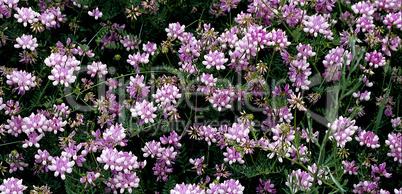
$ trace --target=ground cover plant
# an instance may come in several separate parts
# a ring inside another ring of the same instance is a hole
[[[0,0],[0,193],[9,193],[396,193],[402,194],[402,121],[401,117],[402,79],[402,2],[398,0],[357,1],[353,0],[168,0]]]

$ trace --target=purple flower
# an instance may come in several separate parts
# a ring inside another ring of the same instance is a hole
[[[141,102],[136,102],[135,106],[132,108],[130,110],[132,114],[132,117],[140,117],[140,120],[139,125],[141,125],[145,122],[146,123],[154,123],[154,118],[156,118],[156,114],[153,113],[157,110],[157,109],[158,108],[153,106],[153,102],[149,102],[145,100],[144,100],[140,103]]]
[[[359,166],[355,166],[355,161],[350,162],[346,161],[342,161],[342,163],[344,166],[344,173],[349,173],[350,175],[354,174],[352,175],[357,175],[357,171],[359,168]]]
[[[131,53],[128,57],[127,62],[128,63],[133,66],[136,70],[136,73],[139,73],[140,71],[139,64],[147,64],[149,61],[149,55],[148,53],[144,53],[140,54],[140,52],[135,53],[137,54],[131,55]]]
[[[294,192],[296,193],[299,189],[303,191],[310,191],[310,187],[312,186],[312,182],[314,181],[314,176],[309,173],[305,171],[301,171],[301,169],[296,170],[298,171],[292,171],[292,172],[288,177],[288,181],[284,183]]]
[[[126,135],[125,133],[126,129],[121,126],[120,124],[115,124],[117,125],[112,125],[111,127],[106,129],[103,133],[103,138],[108,145],[110,145],[106,147],[112,148],[118,145],[122,146],[126,146],[127,139],[126,141],[125,139]]]
[[[195,166],[190,169],[196,169],[198,175],[202,175],[204,172],[203,168],[204,168],[208,165],[204,165],[202,164],[204,160],[204,156],[200,157],[202,158],[197,158],[193,159],[191,158],[190,157],[189,162]]]
[[[10,177],[12,178],[4,179],[2,184],[0,185],[0,189],[1,193],[8,193],[23,194],[23,191],[27,189],[29,187],[22,185],[22,179],[17,179],[19,178]]]
[[[171,191],[170,189],[170,194],[181,194],[185,193],[200,194],[205,194],[205,191],[198,186],[199,185],[193,184],[187,184],[181,183],[183,184],[176,184],[176,185]]]
[[[40,135],[38,135],[34,130],[34,132],[27,134],[29,139],[24,141],[23,142],[22,148],[23,146],[23,148],[27,148],[28,146],[31,147],[34,145],[35,147],[39,148],[40,146],[38,142],[44,137],[44,133],[40,133]]]
[[[108,73],[107,66],[107,65],[100,62],[92,62],[92,64],[87,66],[88,71],[87,73],[93,78],[97,74],[99,78],[102,78],[102,76],[107,74]]]
[[[175,85],[169,84],[170,85],[165,85],[157,90],[155,94],[152,94],[152,96],[160,109],[164,109],[164,113],[166,109],[166,111],[172,111],[172,110],[168,108],[174,108],[170,105],[174,105],[178,103],[177,102],[176,99],[180,99],[182,96],[179,90]]]
[[[181,148],[182,145],[179,142],[179,141],[182,137],[178,135],[175,131],[172,131],[168,137],[166,138],[164,134],[163,137],[160,137],[160,142],[164,145],[168,144],[172,145],[177,149]]]
[[[128,51],[136,49],[138,49],[138,45],[139,45],[141,41],[135,36],[126,35],[128,36],[126,36],[121,39],[120,40],[120,44],[121,42],[126,49]]]
[[[365,1],[367,2],[357,2],[357,3],[352,5],[351,8],[354,12],[356,14],[362,14],[362,17],[364,17],[370,20],[374,19],[373,18],[372,16],[376,10],[376,9],[370,1]]]
[[[17,38],[16,40],[18,44],[15,44],[14,47],[17,48],[28,49],[32,51],[34,51],[37,46],[38,48],[37,39],[38,38],[33,38],[33,36],[31,35],[27,35],[23,34],[22,36]]]
[[[29,91],[32,88],[36,86],[35,79],[37,78],[30,73],[25,72],[27,71],[14,71],[10,74],[6,75],[7,79],[6,83],[9,85],[14,86],[12,85],[17,86],[13,89],[16,90],[18,90],[18,94],[20,94],[24,95],[25,93],[25,91]]]
[[[243,193],[245,187],[240,184],[239,180],[232,179],[228,179],[230,180],[226,180],[222,183],[218,183],[212,182],[209,186],[206,193],[225,193],[232,194],[239,193]]]
[[[18,137],[19,134],[22,133],[23,128],[22,130],[23,121],[22,117],[20,115],[16,116],[12,116],[11,119],[7,119],[7,125],[4,126],[4,127],[7,131],[7,133],[12,135],[16,137]]]
[[[54,8],[56,7],[52,7],[48,9],[46,9],[39,17],[40,22],[45,25],[47,30],[50,30],[50,28],[55,28],[60,27],[60,22],[64,22],[66,19],[66,15],[62,15],[60,7]]]
[[[26,168],[28,165],[29,164],[24,162],[24,158],[21,154],[14,150],[9,155],[8,159],[6,159],[6,161],[10,166],[9,173],[12,173],[17,171],[18,170],[23,171],[25,166]]]
[[[317,15],[308,16],[304,16],[303,21],[303,23],[305,27],[303,30],[305,32],[311,34],[315,37],[319,36],[318,35],[318,33],[323,34],[326,39],[332,40],[333,38],[333,34],[330,28],[330,25],[329,25],[324,17],[316,14]]]
[[[362,130],[360,129],[357,136],[355,137],[356,141],[357,141],[361,142],[358,144],[361,146],[366,145],[368,147],[373,149],[381,147],[380,146],[379,142],[378,144],[379,137],[375,134],[373,132],[369,131]]]
[[[360,27],[362,30],[362,32],[367,32],[372,33],[375,27],[375,24],[374,26],[373,21],[365,17],[359,17],[356,22],[356,30],[359,31],[360,31]]]
[[[271,180],[269,179],[265,181],[261,179],[259,179],[260,184],[259,185],[256,189],[256,192],[259,193],[276,193],[276,189],[274,189],[274,184],[271,184]]]
[[[297,49],[299,53],[297,55],[298,58],[303,58],[305,60],[308,58],[312,57],[316,55],[316,53],[312,51],[312,46],[311,48],[310,44],[304,45],[300,43],[299,44],[296,48]]]
[[[35,163],[37,163],[41,165],[40,170],[44,170],[43,169],[47,172],[48,172],[48,165],[50,165],[53,158],[49,153],[47,150],[44,150],[38,149],[38,153],[34,155],[35,161]]]
[[[127,85],[127,91],[130,95],[130,97],[136,99],[137,101],[141,101],[142,99],[142,98],[146,97],[149,92],[149,90],[150,86],[146,86],[144,82],[144,77],[145,76],[141,75],[142,76],[136,75],[136,77],[130,76],[130,82],[128,87]]]
[[[91,16],[93,16],[95,19],[96,21],[99,17],[100,19],[103,15],[102,12],[99,11],[98,6],[97,8],[91,11],[88,11],[88,15]]]
[[[133,190],[131,189],[136,188],[139,186],[140,179],[136,174],[136,172],[132,172],[125,173],[119,172],[115,173],[113,177],[109,178],[109,180],[105,182],[107,186],[113,190],[115,194],[116,193],[118,193],[115,191],[119,189],[120,193],[124,193],[124,192],[126,188],[129,193],[132,193]]]
[[[392,173],[388,173],[385,168],[386,168],[386,164],[385,162],[383,163],[378,166],[376,165],[378,164],[374,164],[370,167],[372,168],[371,176],[375,178],[376,177],[375,174],[378,173],[381,175],[379,176],[384,176],[386,178],[391,178]]]
[[[94,186],[95,186],[94,180],[95,181],[96,181],[98,177],[99,178],[101,174],[98,172],[96,173],[92,171],[86,173],[86,176],[84,176],[80,178],[80,183],[85,183],[85,185],[84,189],[86,189],[88,184],[88,183]]]
[[[288,41],[286,34],[286,32],[281,30],[282,29],[275,30],[277,29],[273,29],[267,36],[268,36],[269,42],[266,44],[269,46],[274,46],[274,47],[276,51],[281,50],[281,51],[285,49],[285,48],[291,44],[292,43]]]
[[[329,137],[330,140],[335,139],[337,142],[337,146],[340,147],[345,147],[346,143],[352,140],[351,136],[353,135],[358,128],[355,124],[355,120],[350,120],[350,119],[346,117],[340,116],[339,118],[335,120],[332,124],[330,122],[327,127],[331,129],[326,131],[332,133]]]
[[[325,58],[322,63],[326,69],[322,76],[329,82],[331,81],[336,82],[334,81],[339,81],[341,73],[341,69],[342,69],[344,64],[345,65],[349,65],[351,63],[353,56],[350,52],[341,47],[337,47],[335,48],[330,50],[328,54],[325,57]],[[346,56],[346,64],[344,60],[344,56]]]
[[[402,13],[401,11],[397,13],[390,13],[386,15],[383,22],[387,27],[390,31],[391,30],[391,26],[394,26],[399,29],[402,30]]]
[[[303,16],[304,14],[305,16],[305,11],[299,8],[296,8],[296,5],[292,5],[284,5],[282,8],[282,14],[281,18],[290,26],[293,27],[300,22]]]
[[[143,48],[142,46],[144,52],[145,52],[152,56],[154,55],[156,50],[157,50],[157,44],[155,43],[148,42],[147,44],[143,44]]]
[[[165,29],[165,30],[167,33],[168,38],[170,38],[174,40],[175,39],[183,35],[185,29],[185,25],[180,25],[180,23],[176,22],[178,23],[170,23],[168,27],[168,28]]]
[[[377,182],[363,181],[361,181],[357,184],[353,184],[354,189],[353,192],[356,193],[361,194],[365,193],[369,193],[373,192],[375,193],[378,188]]]
[[[308,85],[310,85],[311,81],[308,80],[309,75],[311,75],[311,68],[307,68],[309,67],[309,63],[305,60],[293,60],[290,65],[288,75],[290,75],[289,78],[291,82],[293,82],[292,86],[296,87],[295,92],[298,92],[300,88],[301,89],[303,90],[307,90],[309,89]]]
[[[241,153],[237,151],[235,147],[226,147],[226,152],[223,152],[224,157],[225,155],[224,161],[229,163],[230,165],[234,163],[239,162],[241,164],[243,164],[245,162]]]
[[[76,78],[77,77],[73,75],[74,71],[75,70],[68,67],[65,67],[57,65],[51,70],[52,75],[50,75],[48,76],[49,80],[53,80],[53,85],[55,86],[59,84],[63,85],[66,87],[70,86],[68,85],[75,82]]]
[[[385,66],[386,64],[385,58],[382,54],[382,53],[375,51],[367,53],[366,54],[364,60],[368,62],[370,67],[374,66],[374,68],[379,68],[377,67]]]
[[[153,141],[147,142],[145,144],[144,148],[142,148],[140,149],[144,152],[143,156],[146,157],[151,156],[151,158],[160,158],[162,156],[161,154],[166,148],[161,147],[161,143],[154,140]]]
[[[217,78],[214,78],[212,74],[208,74],[208,73],[206,74],[204,73],[197,78],[197,79],[206,85],[211,87],[215,86],[216,82],[217,82]]]
[[[221,112],[222,108],[226,108],[230,109],[232,106],[231,107],[231,102],[236,98],[235,93],[230,89],[219,89],[221,90],[216,90],[212,93],[212,97],[209,98],[209,102],[213,105],[213,107],[218,109],[219,112],[220,110]]]
[[[214,166],[216,167],[216,169],[217,173],[213,175],[217,177],[215,178],[218,180],[220,180],[220,177],[228,178],[231,174],[229,171],[226,171],[226,166],[223,164],[222,163],[220,168],[219,169],[219,165]]]
[[[399,128],[402,128],[402,121],[401,117],[396,117],[398,118],[391,119],[392,127],[396,129],[398,128],[399,125]]]
[[[16,9],[17,13],[18,14],[14,14],[14,17],[17,19],[18,23],[23,23],[24,27],[28,26],[27,25],[27,23],[29,23],[31,24],[38,21],[38,16],[39,18],[40,14],[34,11],[33,11],[31,7],[27,8],[25,7],[21,7],[23,8],[18,8]]]
[[[52,158],[52,162],[48,167],[49,170],[54,171],[54,175],[56,178],[59,174],[62,180],[65,180],[65,173],[70,173],[72,172],[72,168],[75,164],[75,162],[74,161],[70,161],[66,156],[57,157],[59,156]]]
[[[388,139],[384,142],[389,146],[390,150],[390,153],[387,153],[387,156],[390,157],[394,157],[394,161],[400,163],[398,164],[402,164],[402,134],[400,133],[391,133],[389,134],[388,135]]]
[[[225,138],[226,138],[230,141],[236,141],[237,143],[244,142],[248,139],[248,135],[251,129],[243,124],[233,123],[232,127],[229,127],[227,131],[228,132],[224,134]]]

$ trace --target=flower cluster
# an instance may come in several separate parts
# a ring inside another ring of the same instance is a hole
[[[5,179],[4,179],[2,184],[0,185],[0,189],[1,193],[10,193],[23,194],[23,191],[27,189],[28,187],[23,185],[22,182],[24,180],[12,177],[11,178]]]
[[[92,78],[96,76],[94,75],[98,75],[98,78],[102,78],[102,76],[107,74],[108,73],[107,66],[106,64],[102,64],[101,62],[92,62],[91,65],[89,65],[87,66],[88,72],[87,72]]]
[[[368,147],[375,149],[380,147],[380,144],[378,143],[379,137],[373,133],[374,132],[362,130],[360,129],[357,136],[355,137],[356,141],[357,141],[361,142],[358,144],[361,146],[366,145]]]
[[[126,90],[130,95],[130,97],[137,100],[137,101],[141,101],[142,99],[148,95],[150,86],[146,86],[144,82],[144,77],[145,76],[141,75],[142,76],[136,75],[136,77],[130,76],[130,81],[129,86],[125,87],[127,88]]]
[[[330,25],[329,25],[324,17],[316,14],[317,15],[308,16],[304,16],[302,23],[304,24],[305,28],[303,28],[303,31],[307,33],[311,34],[315,37],[317,37],[319,33],[323,35],[324,35],[324,37],[330,40],[333,40],[333,33],[330,28]]]
[[[16,40],[17,42],[18,43],[14,45],[15,48],[30,49],[28,50],[34,51],[38,46],[37,42],[37,38],[33,38],[33,36],[31,35],[27,35],[23,34],[20,38],[19,36]]]
[[[36,86],[37,85],[35,81],[36,79],[36,77],[32,75],[32,74],[25,71],[13,71],[12,73],[6,76],[7,78],[7,84],[13,86],[13,85],[17,87],[14,88],[14,90],[18,90],[18,94],[20,94],[24,95],[26,91],[27,91]]]
[[[400,163],[398,164],[402,164],[402,134],[400,133],[390,133],[389,135],[388,133],[388,138],[385,142],[387,146],[388,145],[391,151],[387,154],[389,158],[390,157],[394,157],[394,161]]]
[[[351,137],[355,132],[358,128],[355,124],[355,120],[350,120],[350,119],[346,117],[340,116],[340,117],[336,119],[333,123],[329,123],[327,127],[331,130],[326,131],[332,133],[329,137],[330,140],[336,140],[338,148],[339,147],[345,147],[346,143],[351,141],[352,139]]]

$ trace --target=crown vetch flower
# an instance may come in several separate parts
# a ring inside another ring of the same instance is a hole
[[[357,175],[357,171],[359,168],[359,166],[355,166],[355,161],[350,162],[346,161],[342,161],[342,163],[344,166],[344,173],[349,173],[350,175],[354,174],[352,175]]]
[[[185,25],[180,25],[180,23],[178,22],[176,23],[170,23],[168,27],[168,28],[165,29],[165,30],[167,33],[168,38],[170,38],[174,40],[175,39],[183,35],[185,29]]]
[[[311,81],[308,80],[309,75],[311,75],[311,68],[307,68],[309,67],[309,63],[305,60],[304,59],[302,60],[293,60],[290,65],[288,74],[290,75],[289,78],[293,83],[292,86],[296,87],[295,92],[298,92],[300,88],[301,89],[303,90],[307,90],[309,89],[308,85],[310,85]]]
[[[120,44],[121,42],[126,49],[128,51],[136,49],[138,49],[138,45],[139,45],[141,41],[135,36],[134,37],[129,35],[126,36],[121,39],[120,40]]]
[[[1,193],[8,193],[23,194],[23,191],[27,189],[28,187],[23,185],[22,182],[24,180],[12,177],[11,178],[5,179],[4,179],[2,184],[0,185],[0,189]]]
[[[226,147],[226,152],[223,152],[224,157],[225,155],[224,161],[229,163],[230,165],[234,163],[239,162],[241,164],[243,164],[245,162],[241,153],[237,151],[235,147]]]
[[[25,7],[21,7],[23,8],[18,8],[16,9],[17,13],[18,14],[14,14],[14,17],[17,19],[18,23],[23,23],[24,27],[26,27],[29,22],[31,24],[38,21],[38,16],[39,18],[40,14],[34,11],[33,11],[31,7],[27,8]]]
[[[99,11],[98,6],[97,8],[91,11],[88,11],[88,15],[93,16],[95,19],[96,21],[99,17],[100,19],[103,15],[103,13]]]
[[[378,178],[380,177],[376,177],[375,174],[378,173],[382,176],[384,176],[386,178],[391,178],[392,173],[388,173],[385,168],[386,168],[386,162],[382,162],[384,163],[381,163],[378,167],[377,164],[373,164],[371,167],[372,170],[371,175],[373,177]]]
[[[361,146],[366,145],[368,147],[375,149],[380,147],[380,144],[378,143],[379,137],[375,134],[373,132],[369,131],[362,130],[360,129],[357,136],[354,138],[361,143],[358,144]]]
[[[137,101],[134,107],[130,109],[131,112],[133,117],[140,117],[140,121],[139,123],[141,126],[144,122],[147,123],[152,123],[154,122],[154,118],[156,118],[156,114],[153,113],[157,110],[157,109],[158,108],[153,106],[153,102],[149,102],[145,100],[144,99],[141,103]]]
[[[329,40],[333,40],[333,34],[330,28],[330,25],[329,25],[324,17],[316,14],[317,15],[308,16],[304,16],[302,23],[303,23],[305,27],[303,30],[305,32],[311,34],[315,37],[319,36],[318,35],[318,33],[323,34],[325,38],[326,38]]]
[[[256,189],[256,192],[259,193],[276,193],[276,189],[274,189],[274,184],[271,184],[271,180],[269,179],[265,181],[261,179],[259,179],[260,184],[259,185]]]
[[[30,49],[28,50],[34,51],[38,46],[37,42],[37,38],[33,38],[33,36],[31,35],[27,35],[23,34],[20,38],[19,36],[16,40],[17,42],[18,43],[14,45],[15,48]]]
[[[108,127],[103,133],[103,138],[109,146],[108,147],[112,148],[116,146],[116,145],[125,146],[126,146],[127,139],[126,141],[125,139],[126,135],[125,133],[126,129],[124,128],[119,124],[114,124],[116,125],[112,125],[109,129]]]
[[[375,13],[376,9],[370,1],[365,1],[367,2],[357,2],[357,3],[352,5],[351,8],[354,12],[356,14],[362,14],[362,17],[366,17],[367,19],[371,20],[373,19],[372,15]]]
[[[132,194],[133,188],[137,188],[139,185],[140,180],[138,176],[137,177],[136,172],[130,171],[132,172],[126,173],[118,172],[113,175],[115,176],[111,177],[108,181],[105,181],[105,183],[114,193],[118,193],[115,191],[119,190],[121,194],[122,193],[127,189],[128,192]]]
[[[329,52],[325,57],[325,58],[322,63],[326,69],[322,76],[329,82],[331,81],[336,82],[334,81],[339,81],[341,73],[341,68],[342,70],[343,65],[349,65],[351,62],[353,57],[352,53],[339,46],[335,48],[330,50]],[[344,60],[344,56],[346,57],[346,61]]]
[[[130,81],[129,85],[126,90],[130,95],[130,97],[136,99],[137,101],[141,101],[149,92],[149,90],[150,86],[146,86],[144,82],[144,77],[145,76],[141,75],[142,76],[136,75],[136,77],[130,76]]]
[[[9,85],[14,86],[12,85],[17,86],[13,89],[16,90],[18,90],[18,94],[20,94],[24,95],[25,93],[25,91],[29,91],[32,88],[36,86],[35,79],[37,78],[31,74],[25,71],[20,71],[22,70],[18,71],[14,71],[10,74],[6,75],[7,79],[6,83]]]
[[[96,181],[98,177],[99,178],[101,174],[98,172],[96,173],[92,171],[88,172],[87,171],[87,175],[80,178],[80,183],[85,183],[85,185],[84,189],[86,189],[88,185],[88,183],[94,186],[95,186],[94,180],[95,181]]]
[[[9,155],[8,159],[6,159],[6,161],[10,166],[9,173],[12,173],[18,170],[23,171],[25,166],[26,168],[28,165],[29,164],[24,162],[24,157],[19,153],[14,150]]]
[[[204,160],[204,156],[200,157],[202,158],[197,158],[193,159],[191,158],[190,157],[189,162],[195,166],[190,169],[196,169],[198,175],[202,175],[204,172],[203,168],[204,168],[208,165],[204,165],[202,164]]]
[[[355,124],[355,120],[351,120],[347,117],[340,116],[340,117],[336,119],[333,123],[329,123],[328,125],[329,131],[328,130],[326,131],[332,133],[329,137],[330,140],[335,139],[337,142],[337,146],[340,147],[345,147],[346,143],[352,140],[351,136],[353,135],[358,128]]]
[[[365,54],[365,61],[369,62],[369,66],[371,67],[374,66],[374,68],[379,68],[377,67],[385,66],[386,64],[385,58],[382,54],[382,53],[375,51],[371,52],[369,52]]]
[[[55,156],[57,157],[53,157],[51,162],[52,162],[48,167],[49,170],[54,171],[54,175],[56,178],[59,174],[62,180],[65,180],[65,173],[71,173],[72,171],[73,166],[75,165],[75,161],[70,161],[70,159],[65,156],[60,156],[62,157]]]
[[[389,135],[388,133],[388,138],[385,142],[389,147],[391,152],[387,153],[388,158],[389,157],[394,157],[394,161],[400,163],[398,164],[402,164],[402,134],[400,133],[390,133]]]
[[[127,62],[128,63],[133,66],[136,70],[136,73],[140,73],[139,63],[140,64],[147,64],[149,61],[149,55],[148,53],[144,53],[140,54],[140,52],[135,53],[137,54],[131,55],[131,53],[128,57]]]
[[[226,67],[224,65],[228,60],[224,55],[223,53],[216,50],[217,51],[211,51],[206,55],[204,57],[205,61],[202,62],[203,65],[206,65],[206,68],[209,69],[214,66],[215,66],[217,70],[224,70]]]
[[[305,171],[301,171],[301,169],[296,170],[298,171],[292,171],[292,172],[288,177],[288,181],[284,184],[291,188],[293,192],[297,192],[300,189],[304,191],[310,191],[311,189],[312,183],[314,180],[314,176],[309,173]]]
[[[230,180],[226,180],[222,183],[218,183],[212,182],[209,186],[206,193],[243,193],[245,187],[240,184],[239,180],[232,179],[228,179]]]
[[[97,74],[99,78],[102,78],[102,76],[108,74],[107,65],[102,63],[103,62],[96,62],[94,61],[91,63],[92,64],[87,66],[88,71],[87,73],[93,78]]]
[[[181,183],[183,184],[176,184],[176,185],[171,191],[170,189],[170,194],[181,194],[185,193],[200,194],[205,194],[205,190],[202,189],[198,186],[200,185],[192,184],[187,184]]]

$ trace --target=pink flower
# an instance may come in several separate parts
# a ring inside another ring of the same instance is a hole
[[[359,167],[357,166],[355,166],[355,161],[350,162],[346,161],[342,161],[342,163],[344,166],[344,173],[349,173],[350,175],[354,174],[352,175],[357,175],[357,171]]]
[[[388,157],[394,157],[394,161],[400,163],[398,164],[402,164],[402,134],[400,133],[390,133],[389,135],[388,133],[388,138],[385,142],[387,146],[388,145],[390,149],[390,152],[388,153],[387,154]]]
[[[15,44],[14,47],[17,48],[28,49],[32,51],[34,51],[37,46],[38,48],[37,39],[38,38],[33,38],[33,36],[31,35],[27,35],[23,34],[22,36],[17,38],[16,40],[18,44]]]
[[[65,156],[60,156],[62,157],[54,157],[51,162],[52,162],[52,164],[48,166],[48,169],[52,171],[54,171],[54,175],[56,178],[59,174],[61,178],[63,180],[65,180],[65,173],[72,173],[72,169],[75,164],[75,162],[74,161],[70,161],[70,159]]]
[[[130,81],[129,85],[126,90],[130,95],[130,97],[137,100],[137,101],[141,101],[142,99],[142,98],[146,97],[149,92],[149,90],[150,86],[146,86],[144,82],[144,77],[145,76],[141,75],[142,76],[136,75],[136,77],[130,76]]]
[[[334,39],[333,38],[333,34],[330,28],[330,25],[329,25],[324,17],[316,14],[317,15],[308,16],[304,16],[303,21],[303,23],[305,27],[303,30],[304,30],[304,32],[311,34],[315,37],[317,37],[319,33],[324,35],[324,37],[330,40]]]
[[[339,118],[335,120],[332,124],[330,122],[327,126],[331,129],[326,132],[330,132],[331,134],[328,139],[332,140],[333,139],[337,141],[337,146],[340,147],[345,147],[346,143],[352,140],[351,136],[353,135],[358,128],[358,127],[353,124],[355,124],[355,120],[350,120],[350,119],[346,117],[340,116]]]
[[[132,117],[140,117],[140,121],[139,123],[141,126],[144,122],[147,123],[154,123],[154,118],[156,118],[156,114],[153,113],[157,110],[157,109],[158,108],[153,106],[153,102],[149,102],[145,100],[144,99],[141,103],[137,101],[135,106],[132,108],[130,110],[132,114]]]
[[[179,37],[184,33],[185,25],[180,25],[180,23],[176,22],[178,23],[170,23],[168,27],[168,28],[165,29],[165,30],[167,33],[168,38],[170,38],[174,40],[175,39]]]
[[[243,160],[243,157],[240,152],[236,151],[236,148],[234,147],[226,147],[226,152],[223,152],[224,157],[225,155],[224,161],[229,163],[230,165],[234,163],[239,162],[241,164],[242,164],[246,161]]]
[[[22,179],[18,179],[13,177],[10,178],[6,179],[4,179],[2,184],[0,185],[0,189],[1,193],[8,193],[23,194],[23,191],[27,189],[29,187],[22,185]]]
[[[39,18],[40,14],[34,11],[33,11],[31,7],[27,8],[25,7],[21,7],[23,8],[17,8],[17,10],[16,10],[18,14],[14,14],[14,17],[17,19],[18,23],[23,23],[24,27],[28,26],[27,25],[27,23],[31,23],[30,24],[38,21],[38,16]]]
[[[370,52],[366,53],[364,60],[368,62],[370,67],[374,66],[374,68],[379,68],[377,67],[385,66],[386,64],[385,57],[379,51],[377,54],[377,51],[372,51],[374,52]]]
[[[91,16],[95,17],[95,20],[98,20],[96,19],[101,18],[103,14],[101,14],[103,13],[99,11],[98,6],[97,8],[91,11],[88,11],[88,15]]]
[[[206,68],[209,69],[213,66],[215,66],[217,70],[224,70],[226,67],[224,65],[228,60],[224,55],[223,53],[216,50],[217,51],[213,51],[215,52],[210,51],[209,54],[205,55],[204,58],[206,60],[201,63],[204,65],[206,65]]]
[[[379,137],[373,133],[374,132],[362,130],[360,129],[357,136],[355,137],[356,141],[357,141],[361,142],[358,144],[361,146],[366,145],[368,147],[375,149],[380,147],[380,144],[378,143]]]
[[[18,94],[20,94],[24,95],[26,90],[27,91],[36,86],[35,79],[37,78],[34,76],[32,76],[32,74],[25,71],[14,71],[10,74],[6,75],[7,79],[6,83],[9,85],[14,86],[12,85],[17,86],[13,89],[16,90],[18,90]]]
[[[95,77],[96,73],[98,76],[98,78],[102,78],[102,76],[107,74],[108,73],[107,66],[107,65],[100,62],[92,62],[92,64],[87,66],[88,72],[87,72],[92,78]]]

